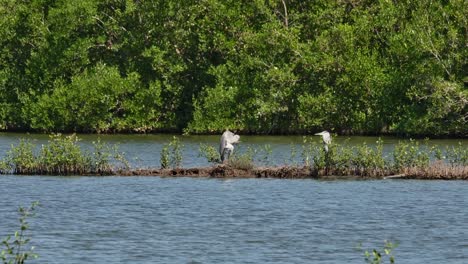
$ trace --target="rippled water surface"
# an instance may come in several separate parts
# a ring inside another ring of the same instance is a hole
[[[33,201],[40,201],[37,217],[30,219],[30,236],[40,258],[30,263],[365,263],[363,251],[383,247],[385,239],[399,244],[394,253],[398,263],[468,263],[468,181],[402,181],[398,180],[348,181],[243,179],[228,180],[208,179],[143,177],[58,177],[0,175],[0,239],[18,229],[17,212],[18,206],[27,206]],[[160,145],[170,137],[146,136],[104,136],[105,141],[120,143],[123,150],[133,156],[140,156],[132,162],[143,166],[154,166],[158,163]],[[302,138],[244,137],[243,145],[258,146],[267,143],[280,150],[275,159],[279,161],[285,159],[284,153],[293,144],[300,142]],[[205,165],[197,154],[199,142],[216,143],[218,137],[189,137],[182,140],[185,146],[184,159],[186,167]],[[0,135],[0,155],[4,155],[12,142],[16,142],[17,135]],[[39,144],[47,140],[46,136],[28,135]],[[95,136],[84,136],[83,144],[95,139]],[[352,140],[372,142],[375,138],[358,138]],[[449,145],[456,141],[442,141]]]
[[[400,242],[394,253],[399,263],[465,263],[468,258],[468,184],[464,182],[424,181],[338,181],[250,179],[244,180],[231,180],[143,177],[77,177],[1,176],[0,181],[0,234],[4,235],[18,227],[15,210],[21,205],[27,205],[38,199],[42,204],[35,219],[31,219],[31,237],[40,258],[35,263],[364,263],[363,252],[357,248],[361,242],[363,249],[380,248],[385,240]]]

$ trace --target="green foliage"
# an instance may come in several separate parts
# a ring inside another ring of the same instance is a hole
[[[386,259],[391,264],[395,263],[395,259],[393,255],[393,251],[397,246],[398,245],[388,241],[385,241],[385,244],[382,250],[373,249],[371,252],[367,251],[364,252],[365,258],[366,263],[373,264],[381,264],[386,262]]]
[[[266,145],[265,144],[261,150],[260,149],[261,157],[260,162],[266,166],[271,165],[271,160],[272,150],[271,145],[267,144]]]
[[[165,169],[169,168],[170,161],[169,160],[169,147],[168,145],[164,145],[162,148],[160,158],[160,162],[161,168]]]
[[[86,154],[84,158],[87,162],[91,164],[91,170],[95,172],[102,173],[108,173],[116,169],[129,169],[130,165],[123,152],[119,151],[119,145],[110,145],[101,141],[99,137],[97,140],[92,142],[93,150],[91,154]],[[119,163],[118,167],[114,166]]]
[[[37,254],[33,253],[34,247],[28,250],[24,247],[30,242],[30,238],[27,237],[27,231],[29,227],[28,219],[35,216],[35,210],[39,203],[40,202],[33,202],[29,208],[20,207],[19,210],[20,219],[19,217],[20,226],[20,230],[15,232],[13,237],[9,236],[4,239],[1,244],[3,248],[0,253],[0,257],[3,264],[22,264],[26,262],[29,258],[37,258]]]
[[[194,103],[194,117],[187,130],[189,132],[199,133],[208,132],[220,132],[227,128],[231,127],[238,122],[236,122],[237,116],[235,94],[237,89],[233,87],[222,87],[218,86],[214,88],[206,90],[203,97],[199,100],[196,99]]]
[[[297,155],[297,151],[296,147],[292,142],[290,145],[290,152],[289,161],[288,161],[290,165],[295,166],[297,166],[297,160],[296,162]]]
[[[425,171],[432,166],[449,169],[452,168],[454,173],[464,167],[468,164],[468,152],[461,142],[457,146],[449,147],[443,149],[437,146],[429,146],[427,139],[422,144],[418,141],[410,139],[409,141],[401,141],[396,145],[391,153],[387,157],[383,152],[383,141],[380,139],[376,142],[375,147],[368,146],[365,142],[359,145],[349,146],[347,140],[342,144],[338,144],[334,143],[329,145],[329,151],[325,152],[322,144],[304,137],[304,143],[302,147],[302,151],[303,165],[311,168],[313,175],[343,175],[376,176],[383,176],[402,173],[408,170]],[[441,163],[434,163],[437,159]]]
[[[440,1],[290,1],[236,1],[232,0],[182,1],[171,0],[141,1],[40,1],[0,0],[0,129],[48,132],[137,132],[174,131],[192,133],[216,133],[228,128],[253,133],[292,133],[316,131],[325,127],[335,132],[372,134],[389,133],[408,135],[466,136],[467,95],[466,4],[464,0]]]
[[[387,163],[383,154],[383,141],[379,139],[376,143],[377,143],[376,148],[372,148],[368,147],[366,143],[364,143],[360,146],[356,146],[355,158],[351,160],[353,165],[357,171],[372,171],[372,175],[382,175],[385,169],[386,169]]]
[[[199,149],[199,156],[202,157],[206,158],[208,162],[213,163],[219,163],[220,161],[220,155],[216,148],[210,145],[202,144],[200,144]]]
[[[393,153],[394,165],[398,170],[404,167],[425,167],[429,165],[430,157],[430,152],[426,145],[425,147],[420,146],[419,142],[415,140],[411,140],[408,142],[400,142],[396,145]]]
[[[175,136],[173,136],[172,140],[167,144],[163,145],[161,152],[160,162],[161,168],[171,168],[175,169],[180,167],[182,162],[182,150],[183,146],[180,142],[179,138]]]
[[[254,150],[250,148],[248,148],[244,153],[240,153],[239,151],[236,152],[229,158],[228,163],[229,166],[235,169],[246,170],[250,170],[254,168],[255,167],[254,163],[253,158],[255,154]]]
[[[39,164],[40,170],[48,173],[69,174],[70,172],[81,173],[85,170],[85,164],[90,164],[86,159],[87,157],[82,154],[81,148],[77,144],[79,140],[75,134],[64,137],[60,134],[54,134],[50,136],[49,144],[45,145],[42,145],[38,160]]]
[[[74,134],[68,136],[64,136],[60,134],[52,134],[47,144],[41,146],[39,151],[34,144],[27,140],[21,139],[18,145],[11,147],[6,156],[1,162],[0,173],[29,174],[45,174],[58,175],[81,174],[111,174],[116,169],[128,168],[129,166],[125,158],[123,153],[119,152],[117,146],[110,146],[99,141],[93,143],[92,153],[86,150],[82,150],[78,144],[79,138]]]
[[[38,163],[37,159],[34,153],[35,145],[28,140],[20,139],[19,143],[16,147],[12,145],[10,150],[7,153],[7,159],[3,161],[4,165],[4,169],[8,170],[10,166],[8,165],[13,165],[13,172],[19,174],[26,173],[33,170],[37,167]]]
[[[36,102],[31,103],[28,114],[31,118],[31,128],[45,131],[52,131],[56,130],[67,131],[106,132],[114,130],[129,130],[127,124],[128,120],[123,117],[132,112],[133,106],[131,102],[127,100],[135,95],[139,83],[138,76],[134,74],[130,75],[126,78],[122,78],[116,68],[111,68],[99,63],[95,68],[86,71],[82,74],[74,76],[70,84],[58,80],[55,84],[55,88],[52,94],[45,94],[39,97]],[[143,99],[141,103],[145,103]]]
[[[456,146],[450,147],[446,147],[445,153],[445,157],[448,162],[453,165],[457,165],[467,166],[468,164],[468,149],[459,142],[460,143]]]

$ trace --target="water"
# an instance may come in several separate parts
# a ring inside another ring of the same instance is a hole
[[[346,181],[245,179],[226,180],[210,179],[143,177],[71,177],[19,176],[0,176],[0,239],[18,229],[17,208],[37,200],[42,204],[35,218],[30,219],[31,244],[40,258],[29,263],[364,263],[363,250],[382,249],[385,240],[399,243],[394,253],[398,263],[465,263],[468,259],[468,181],[402,181],[398,180]],[[105,142],[119,143],[125,152],[140,156],[139,164],[155,167],[159,159],[158,148],[171,137],[165,136],[114,136],[101,136]],[[202,158],[196,157],[200,140],[215,145],[218,137],[188,137],[183,139],[185,165],[203,166]],[[267,143],[276,149],[289,149],[290,145],[301,143],[301,137],[244,137],[244,145],[258,146]],[[0,135],[0,155],[4,154],[18,136],[14,134]],[[47,140],[47,136],[29,135],[38,144]],[[83,145],[95,140],[95,136],[83,136]],[[458,141],[441,141],[449,145]],[[352,139],[360,142],[363,138]],[[285,158],[279,154],[278,160]],[[371,141],[375,138],[364,138]]]
[[[394,253],[399,263],[465,263],[468,258],[468,198],[468,183],[436,181],[337,181],[249,179],[241,180],[141,177],[74,177],[3,176],[0,180],[0,235],[17,229],[16,208],[39,199],[42,205],[36,217],[30,220],[32,243],[40,257],[32,263],[364,263],[362,250],[356,249],[361,242],[363,249],[381,248],[385,240],[400,242]]]

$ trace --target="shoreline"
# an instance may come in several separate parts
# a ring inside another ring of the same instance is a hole
[[[421,169],[415,168],[406,169],[399,173],[391,173],[380,175],[335,175],[329,174],[325,175],[320,172],[316,172],[308,167],[292,167],[288,166],[276,167],[256,167],[252,169],[238,169],[225,165],[217,165],[219,166],[207,167],[184,168],[162,169],[145,169],[123,170],[118,171],[110,175],[119,176],[146,176],[169,177],[218,178],[225,178],[229,179],[240,178],[261,178],[284,179],[310,179],[337,180],[341,179],[345,180],[349,179],[358,180],[398,179],[438,180],[468,180],[468,166],[461,167],[456,170],[443,170],[432,168]]]

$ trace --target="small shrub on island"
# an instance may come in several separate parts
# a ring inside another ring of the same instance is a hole
[[[75,134],[64,136],[60,134],[52,134],[47,144],[41,146],[39,150],[35,144],[28,140],[20,139],[19,145],[12,145],[5,158],[0,163],[0,174],[6,174],[10,173],[17,174],[30,174],[67,175],[76,174],[80,175],[85,174],[98,174],[100,175],[113,174],[115,170],[130,168],[128,162],[125,158],[123,153],[119,152],[116,145],[111,146],[100,141],[92,142],[92,151],[82,149],[78,143],[79,139]]]

